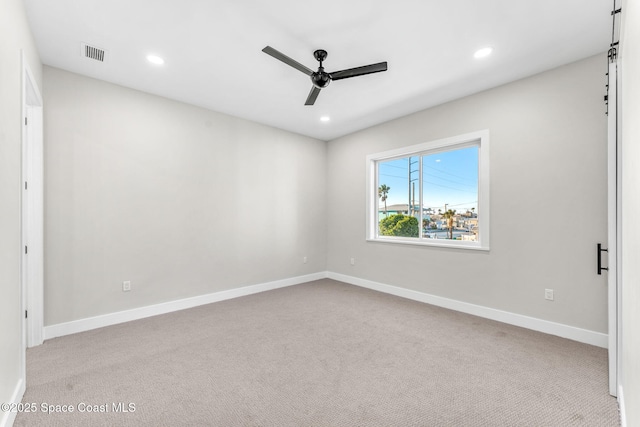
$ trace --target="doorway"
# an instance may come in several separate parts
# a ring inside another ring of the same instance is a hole
[[[22,378],[26,380],[26,348],[42,344],[43,340],[43,277],[44,273],[43,250],[43,228],[44,210],[43,187],[44,178],[43,153],[43,103],[41,93],[23,51],[22,53],[22,171],[21,194],[21,237],[22,241],[21,276],[21,297],[24,314],[22,325],[23,336]]]

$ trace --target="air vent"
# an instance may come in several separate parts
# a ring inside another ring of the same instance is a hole
[[[101,62],[105,62],[106,58],[106,52],[105,50],[88,44],[82,43],[81,47],[82,51],[82,56],[85,58],[95,60]]]

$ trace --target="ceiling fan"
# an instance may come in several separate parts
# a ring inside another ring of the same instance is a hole
[[[319,67],[316,72],[280,52],[270,46],[266,46],[262,51],[267,54],[304,73],[310,76],[313,85],[304,105],[313,105],[315,102],[321,89],[327,87],[331,81],[354,77],[363,75],[385,71],[387,70],[387,61],[374,64],[358,67],[332,72],[324,72],[323,62],[327,56],[327,52],[321,49],[314,51],[314,57],[319,63]]]

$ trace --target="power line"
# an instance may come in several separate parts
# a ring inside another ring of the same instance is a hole
[[[423,182],[436,186],[462,192],[467,193],[473,193],[473,191],[468,190],[464,189],[456,188],[443,185],[435,183],[428,181],[423,181]]]
[[[423,167],[435,170],[437,172],[452,176],[461,179],[465,181],[475,181],[471,178],[469,178],[459,175],[455,174],[427,165],[423,163]],[[383,167],[389,167],[399,169],[403,169],[401,170],[407,171],[407,167],[405,166],[401,166],[389,164],[384,164]],[[427,174],[429,172],[424,170],[423,174]],[[440,178],[443,179],[445,178]]]
[[[390,177],[397,178],[405,180],[408,179],[408,176],[401,176],[386,174],[380,173],[379,176],[385,176]]]
[[[442,173],[448,175],[467,181],[471,181],[474,179],[465,177],[459,175],[444,171],[444,170],[439,169],[432,166],[429,166],[425,164],[422,165],[426,168],[432,169],[440,173]],[[424,173],[427,173],[427,171],[424,171]]]
[[[426,176],[431,177],[437,179],[442,180],[456,184],[469,187],[477,187],[477,182],[475,182],[472,184],[467,184],[460,182],[444,178],[433,175],[428,175]]]
[[[468,193],[472,193],[473,191],[468,190],[468,189],[456,188],[440,184],[425,180],[423,180],[423,182],[429,184],[440,187],[462,192]],[[395,175],[385,174],[379,174],[379,176],[385,176],[395,178],[404,179],[408,179],[408,177],[404,177]],[[459,184],[462,185],[464,184]]]

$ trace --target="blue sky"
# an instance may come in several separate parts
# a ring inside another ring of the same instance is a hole
[[[411,161],[411,178],[415,185],[415,203],[419,205],[419,193],[418,172],[420,158],[423,163],[423,206],[432,208],[436,211],[441,208],[444,212],[446,203],[449,209],[454,209],[458,212],[464,212],[468,209],[475,208],[477,213],[478,187],[478,147],[474,146],[422,156],[379,162],[379,185],[385,184],[392,189],[388,193],[387,205],[400,204],[405,204],[409,202],[409,165]]]

